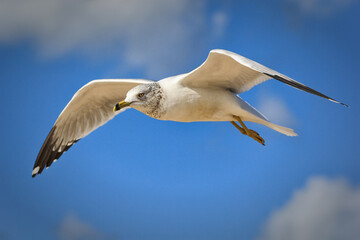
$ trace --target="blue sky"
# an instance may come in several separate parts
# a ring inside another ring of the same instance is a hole
[[[355,239],[359,237],[360,211],[360,152],[358,139],[360,115],[358,90],[360,86],[357,70],[360,63],[360,31],[359,2],[355,0],[334,0],[220,1],[199,1],[195,4],[189,0],[167,1],[156,0],[144,1],[85,1],[5,0],[0,3],[0,99],[3,111],[0,121],[3,143],[0,147],[1,160],[0,177],[0,239],[255,239]],[[60,112],[78,89],[91,80],[101,78],[144,78],[156,80],[192,70],[206,60],[209,49],[220,48],[238,53],[261,63],[351,106],[347,108],[297,90],[273,80],[255,87],[241,96],[275,122],[294,128],[299,137],[287,137],[263,126],[249,123],[249,127],[259,132],[266,141],[266,148],[241,134],[229,123],[179,123],[154,120],[134,110],[128,110],[80,141],[47,170],[32,180],[31,173],[38,151]]]

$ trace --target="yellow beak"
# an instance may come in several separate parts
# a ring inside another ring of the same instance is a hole
[[[129,106],[131,103],[124,102],[126,101],[124,100],[118,103],[114,106],[113,111],[114,112],[118,111],[125,107]]]

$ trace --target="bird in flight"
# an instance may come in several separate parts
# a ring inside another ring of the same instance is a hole
[[[346,104],[339,102],[288,77],[251,60],[230,51],[215,49],[210,52],[208,57],[203,64],[191,72],[170,77],[157,81],[138,79],[108,79],[91,81],[77,91],[59,116],[43,144],[38,155],[32,171],[32,178],[42,172],[44,168],[48,168],[55,161],[76,142],[107,122],[121,112],[129,108],[133,108],[155,119],[182,122],[209,121],[228,121],[233,125],[243,134],[249,136],[264,146],[265,141],[257,132],[248,128],[243,122],[247,121],[262,124],[288,136],[293,136],[297,135],[292,129],[277,125],[267,120],[265,116],[239,97],[239,94],[249,90],[256,85],[270,79],[275,79],[296,88],[347,106]]]

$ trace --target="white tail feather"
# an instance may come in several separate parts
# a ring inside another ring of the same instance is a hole
[[[274,130],[279,132],[288,136],[298,136],[298,134],[294,132],[294,130],[290,128],[285,127],[274,124],[270,122],[264,122],[266,123],[261,123],[264,124],[266,126],[267,126],[273,129]]]
[[[254,118],[243,118],[244,121],[248,121],[264,125],[268,127],[285,135],[290,136],[298,136],[298,134],[294,132],[294,130],[293,129],[281,126],[278,125],[262,119],[256,118],[252,117]]]
[[[297,136],[293,129],[277,125],[268,121],[265,116],[253,107],[248,103],[239,97],[238,96],[237,101],[237,102],[242,111],[240,111],[238,116],[244,121],[248,121],[257,123],[262,124],[272,129],[288,136]]]

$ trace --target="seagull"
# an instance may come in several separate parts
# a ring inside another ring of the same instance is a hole
[[[58,160],[60,156],[79,140],[85,137],[120,113],[129,108],[133,108],[155,119],[182,122],[221,121],[228,121],[243,134],[249,136],[264,146],[265,141],[258,133],[245,125],[245,121],[261,124],[288,136],[298,136],[292,129],[277,125],[271,122],[262,114],[241,98],[238,95],[249,90],[256,85],[270,79],[275,79],[293,87],[343,105],[348,106],[284,75],[247,58],[229,51],[218,49],[210,50],[207,60],[203,64],[191,72],[170,77],[157,81],[138,79],[111,79],[93,80],[78,90],[60,114],[43,144],[35,162],[32,173],[32,178],[42,172],[44,168],[50,167],[52,163]]]

